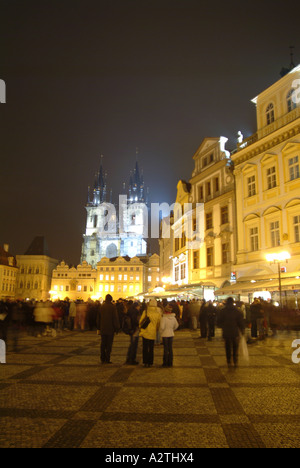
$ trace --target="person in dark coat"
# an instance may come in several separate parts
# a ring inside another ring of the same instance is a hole
[[[129,309],[127,313],[130,318],[132,328],[130,332],[130,343],[127,355],[127,359],[126,364],[132,365],[136,365],[140,364],[136,361],[137,349],[138,351],[139,333],[139,323],[141,316],[141,305],[138,303],[133,303]]]
[[[116,306],[112,302],[112,296],[107,294],[105,301],[99,309],[97,316],[97,326],[98,334],[101,334],[101,362],[104,363],[111,364],[110,358],[111,354],[114,337],[115,333],[119,332],[120,328],[120,324],[117,310]]]
[[[233,298],[229,297],[226,302],[225,307],[221,310],[219,318],[218,326],[223,329],[223,337],[225,341],[225,345],[226,355],[228,367],[231,367],[231,359],[233,356],[233,363],[236,368],[238,364],[238,351],[240,338],[240,334],[244,334],[245,328],[243,316],[241,312],[235,307]]]
[[[208,330],[208,311],[207,304],[205,299],[204,298],[200,309],[200,315],[199,319],[200,323],[200,330],[201,334],[200,337],[203,338],[207,338]]]

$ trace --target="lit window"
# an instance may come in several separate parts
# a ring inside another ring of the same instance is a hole
[[[207,267],[209,267],[213,266],[213,247],[209,247],[208,249],[207,247]]]
[[[218,191],[219,193],[219,179],[217,176],[214,180],[214,186],[216,194]]]
[[[198,186],[198,197],[200,203],[203,199],[203,186],[201,185],[202,186]]]
[[[267,169],[267,183],[268,189],[272,189],[272,188],[276,187],[277,183],[276,176],[276,168],[274,167],[270,167],[272,168]]]
[[[252,252],[260,250],[259,249],[259,240],[258,231],[258,227],[253,227],[255,228],[250,228],[250,248]]]
[[[206,214],[206,229],[210,229],[213,228],[213,216],[212,212]]]
[[[289,161],[289,170],[290,180],[294,180],[299,178],[300,173],[299,168],[299,158],[297,155],[296,157],[290,158]]]
[[[280,246],[280,232],[279,221],[275,221],[277,222],[271,222],[270,224],[271,242],[271,246],[274,247]]]
[[[100,281],[103,281],[104,277],[104,275],[102,273],[100,276]]]
[[[229,243],[226,243],[222,244],[222,263],[225,264],[226,264],[230,262],[230,245]]]
[[[228,206],[224,206],[222,207],[221,208],[221,222],[222,226],[223,224],[227,224],[229,221],[229,219]]]
[[[252,197],[252,196],[256,195],[256,180],[255,175],[248,177],[247,181],[248,191],[248,197]]]
[[[275,121],[274,107],[272,103],[270,104],[269,104],[266,110],[266,115],[267,125],[269,125]]]
[[[296,216],[294,216],[294,228],[295,238],[295,242],[300,242],[300,215]]]
[[[193,269],[199,269],[199,251],[194,251],[193,254]]]

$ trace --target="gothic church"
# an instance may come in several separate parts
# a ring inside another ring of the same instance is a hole
[[[112,191],[108,193],[107,182],[107,175],[103,169],[102,158],[101,161],[100,170],[96,173],[95,178],[93,191],[88,190],[88,199],[85,207],[87,212],[86,230],[83,239],[81,258],[81,264],[84,260],[95,268],[98,262],[105,257],[110,259],[118,257],[131,257],[147,256],[148,220],[148,201],[146,197],[143,174],[140,171],[138,161],[136,161],[135,169],[131,175],[127,194],[125,184],[123,186],[123,193],[119,197],[119,204],[112,204]]]

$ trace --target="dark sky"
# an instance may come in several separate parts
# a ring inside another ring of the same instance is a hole
[[[23,254],[35,236],[45,235],[53,257],[74,264],[79,263],[82,239],[86,220],[85,206],[88,185],[93,185],[94,173],[99,167],[102,153],[109,183],[116,197],[134,167],[136,148],[139,147],[139,162],[144,171],[145,183],[150,187],[151,201],[173,203],[178,179],[189,179],[193,168],[193,155],[205,137],[225,136],[230,139],[226,149],[234,149],[238,129],[248,136],[255,132],[255,109],[250,100],[278,79],[281,68],[290,64],[289,45],[295,45],[294,63],[300,63],[299,22],[299,6],[290,1],[249,1],[226,2],[191,0],[0,0],[0,79],[6,80],[7,104],[0,104],[0,244],[9,243],[12,254]]]

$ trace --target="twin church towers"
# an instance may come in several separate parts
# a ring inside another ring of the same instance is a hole
[[[107,181],[107,175],[103,169],[103,157],[101,157],[100,169],[95,175],[94,188],[88,190],[88,198],[86,206],[87,215],[86,228],[83,238],[81,257],[81,264],[84,260],[95,268],[98,262],[105,257],[110,259],[115,258],[120,256],[124,257],[147,256],[148,221],[148,205],[147,194],[145,190],[143,173],[141,174],[137,158],[134,170],[131,174],[128,189],[123,184],[123,192],[119,196],[119,200],[118,204],[113,204],[112,199],[112,192],[108,190]]]

